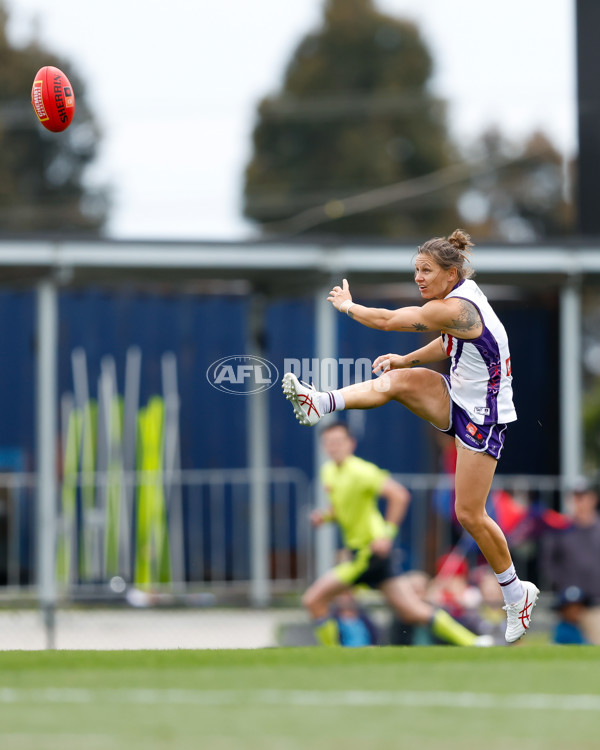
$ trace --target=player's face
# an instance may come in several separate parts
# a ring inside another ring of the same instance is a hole
[[[354,452],[355,448],[355,440],[342,428],[337,427],[328,430],[323,433],[322,440],[322,447],[327,456],[336,463],[340,464]]]
[[[415,281],[423,299],[429,300],[436,299],[442,299],[449,293],[456,282],[456,269],[443,270],[429,255],[419,254],[415,261]]]

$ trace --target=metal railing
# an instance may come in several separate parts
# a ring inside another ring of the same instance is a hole
[[[439,557],[452,550],[476,563],[482,561],[477,548],[469,534],[460,527],[454,515],[454,477],[450,475],[415,474],[405,475],[398,474],[393,476],[411,491],[411,502],[407,516],[400,529],[395,547],[396,565],[399,570],[424,570],[433,574]],[[507,520],[500,516],[500,500],[506,500],[511,506],[512,512],[524,516],[512,533],[507,533],[512,555],[519,569],[535,565],[538,551],[539,534],[543,532],[543,511],[550,509],[561,509],[565,507],[565,480],[559,476],[539,475],[496,475],[487,502],[487,512],[498,521]]]
[[[59,590],[64,596],[85,591],[119,591],[119,584],[187,592],[202,590],[229,591],[248,596],[252,584],[253,556],[267,556],[267,583],[270,594],[298,593],[314,578],[314,535],[308,519],[314,493],[311,484],[303,471],[287,468],[269,469],[264,476],[266,545],[259,549],[251,524],[253,473],[250,469],[184,471],[175,473],[99,474],[78,476],[77,481],[59,486],[56,537],[56,576]],[[398,570],[422,569],[431,571],[438,557],[462,540],[461,531],[452,517],[453,477],[444,475],[395,475],[413,494],[409,511],[396,542],[395,559]],[[0,474],[0,588],[22,594],[36,584],[36,478],[33,474]],[[523,508],[561,508],[563,486],[559,476],[498,476],[495,480],[492,495],[503,489]]]
[[[266,499],[267,549],[257,549],[251,522],[254,473],[248,469],[222,470],[197,470],[167,473],[157,472],[123,474],[116,478],[108,473],[79,477],[76,484],[62,487],[63,493],[77,495],[77,512],[73,511],[73,503],[63,503],[58,532],[59,563],[63,560],[63,570],[59,570],[58,582],[69,586],[102,584],[116,577],[142,587],[162,585],[179,590],[196,586],[243,588],[251,583],[254,555],[268,555],[268,578],[274,586],[289,586],[307,579],[310,554],[308,527],[309,488],[305,475],[297,469],[269,469],[264,484]]]

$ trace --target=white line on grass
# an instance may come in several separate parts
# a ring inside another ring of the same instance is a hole
[[[461,709],[533,709],[559,711],[600,711],[600,695],[585,694],[577,695],[567,695],[536,693],[513,694],[509,695],[486,693],[431,691],[363,691],[275,690],[236,691],[231,690],[131,689],[101,689],[67,688],[27,689],[0,687],[0,704],[86,704],[109,703],[152,705],[238,706],[245,705],[328,707],[362,706],[379,707],[429,707]]]
[[[113,743],[115,739],[113,735],[103,734],[95,734],[70,732],[68,733],[52,733],[51,738],[53,743],[60,743],[64,744],[77,743],[78,749],[83,747],[87,750],[93,745],[99,745],[105,748],[107,743]],[[44,742],[48,740],[49,734],[47,730],[41,728],[39,732],[9,732],[1,731],[0,738],[4,741],[10,741],[24,743],[35,743],[38,747],[42,746]]]

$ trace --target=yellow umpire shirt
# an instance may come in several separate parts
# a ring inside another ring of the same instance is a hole
[[[345,545],[349,548],[355,550],[369,546],[374,539],[385,536],[385,521],[377,506],[377,500],[389,473],[381,469],[374,464],[353,455],[349,457],[340,465],[332,461],[325,463],[321,470],[321,480],[329,495],[335,518],[341,529]]]

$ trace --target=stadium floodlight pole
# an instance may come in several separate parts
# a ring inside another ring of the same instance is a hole
[[[247,453],[250,472],[250,568],[251,576],[250,597],[252,605],[256,607],[263,607],[269,604],[270,598],[269,571],[268,567],[269,553],[269,479],[268,475],[270,462],[269,438],[268,391],[260,391],[247,395]],[[264,357],[265,311],[266,299],[264,294],[257,290],[253,290],[250,297],[248,323],[248,353],[252,356]]]
[[[564,485],[569,485],[582,472],[583,460],[582,433],[582,389],[581,366],[582,359],[581,344],[581,276],[577,273],[567,278],[560,290],[559,312],[560,318],[560,381],[559,385],[560,407],[560,472]]]
[[[55,550],[56,534],[56,511],[57,481],[55,456],[57,427],[57,362],[58,332],[57,291],[55,282],[51,279],[45,279],[37,286],[37,393],[36,416],[37,450],[37,566],[38,599],[43,615],[46,632],[46,648],[51,649],[55,648],[56,568]]]
[[[315,344],[317,364],[320,370],[318,380],[315,384],[319,390],[331,390],[338,386],[337,382],[330,382],[331,370],[323,366],[326,360],[337,359],[337,321],[338,311],[326,301],[332,286],[341,282],[337,277],[326,286],[319,287],[314,295],[315,313]],[[336,529],[333,524],[328,523],[322,525],[317,531],[315,541],[315,573],[318,578],[333,567],[335,561]],[[314,507],[321,509],[329,507],[329,500],[320,480],[320,470],[326,458],[321,446],[321,430],[334,419],[329,415],[318,422],[313,430],[314,434]]]

